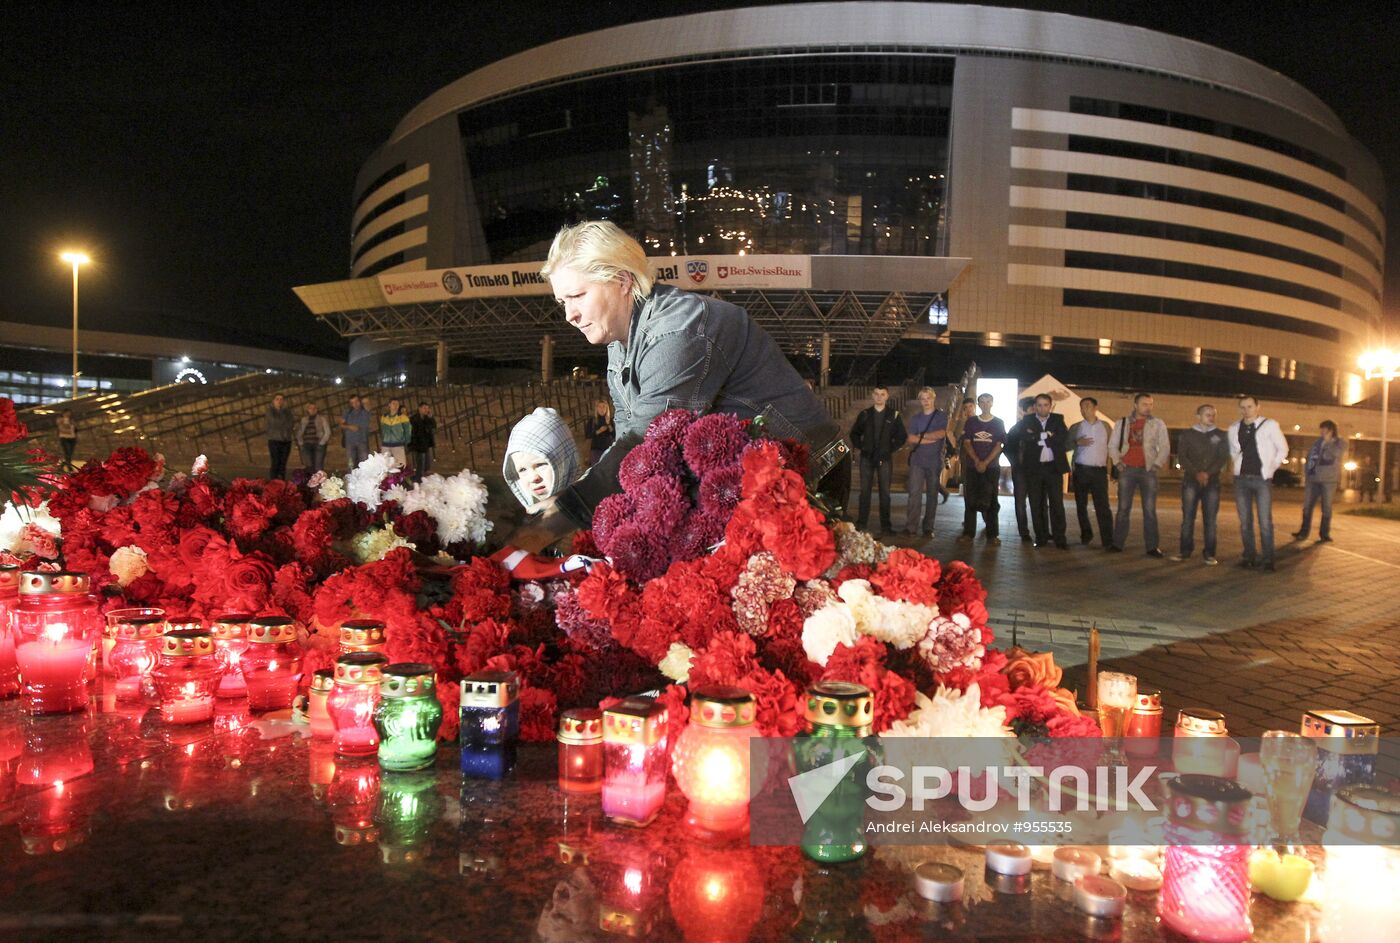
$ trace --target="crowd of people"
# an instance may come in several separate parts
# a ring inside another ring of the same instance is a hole
[[[377,417],[359,395],[351,395],[339,418],[335,420],[322,413],[315,402],[304,403],[302,415],[298,418],[283,394],[276,394],[267,408],[266,431],[270,463],[269,478],[287,478],[287,466],[293,444],[297,446],[302,467],[312,474],[325,469],[328,446],[337,428],[345,451],[347,469],[354,469],[368,457],[372,447],[390,453],[400,465],[412,470],[414,480],[419,481],[430,472],[436,445],[436,421],[431,404],[422,401],[413,413],[397,398],[390,398]]]
[[[985,541],[1000,544],[1001,456],[1008,458],[1015,515],[1022,542],[1069,550],[1063,480],[1069,475],[1081,545],[1093,544],[1096,532],[1105,552],[1121,553],[1127,547],[1137,504],[1146,556],[1164,559],[1156,514],[1160,480],[1173,455],[1166,423],[1155,414],[1152,394],[1137,393],[1130,412],[1113,424],[1101,417],[1094,397],[1079,400],[1080,420],[1068,425],[1045,392],[1018,403],[1020,417],[1009,430],[993,412],[992,394],[962,400],[961,436],[950,442],[948,416],[935,406],[933,389],[925,387],[918,394],[919,410],[906,418],[890,404],[888,388],[878,387],[848,433],[859,458],[859,495],[854,522],[868,530],[873,492],[878,488],[880,534],[895,534],[891,511],[891,482],[896,453],[908,448],[908,501],[904,534],[931,537],[946,468],[959,467],[964,497],[963,540],[974,539],[979,516]],[[1230,467],[1243,549],[1239,567],[1275,570],[1275,546],[1272,502],[1275,473],[1288,457],[1289,445],[1277,421],[1263,416],[1256,396],[1238,397],[1239,419],[1227,428],[1218,427],[1216,406],[1204,403],[1196,410],[1196,422],[1178,436],[1176,455],[1181,474],[1182,526],[1173,562],[1189,560],[1195,553],[1197,516],[1201,520],[1202,561],[1217,566],[1217,521],[1223,472]],[[1298,541],[1310,538],[1313,515],[1320,505],[1318,543],[1330,543],[1333,497],[1340,485],[1346,444],[1333,421],[1324,420],[1304,462],[1304,501],[1301,524],[1291,535]],[[1110,480],[1118,481],[1116,509],[1110,505]]]

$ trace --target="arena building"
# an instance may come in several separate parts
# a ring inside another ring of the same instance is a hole
[[[972,359],[991,372],[1031,379],[1049,371],[1070,384],[1221,394],[1244,390],[1301,403],[1351,404],[1367,395],[1356,357],[1379,335],[1385,232],[1381,170],[1325,104],[1288,78],[1233,53],[1145,29],[1059,14],[949,3],[828,3],[729,10],[627,25],[553,42],[486,66],[437,91],[408,113],[363,168],[355,187],[348,280],[296,289],[311,311],[352,340],[352,371],[393,369],[421,352],[442,374],[450,356],[514,362],[593,354],[562,320],[537,269],[561,223],[610,217],[644,242],[663,280],[721,295],[746,306],[795,358],[864,380],[876,362],[884,378],[957,373]]]

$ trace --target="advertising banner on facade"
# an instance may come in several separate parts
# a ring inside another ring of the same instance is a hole
[[[392,305],[442,302],[466,298],[550,295],[549,281],[540,275],[541,262],[451,268],[439,270],[382,274],[376,278],[387,303]],[[806,255],[668,256],[649,259],[654,278],[659,282],[691,290],[713,290],[735,288],[810,288],[812,281],[812,260]]]

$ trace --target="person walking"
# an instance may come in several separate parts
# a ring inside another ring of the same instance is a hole
[[[270,460],[269,479],[283,479],[286,475],[286,467],[291,448],[295,418],[291,409],[286,406],[285,396],[279,393],[274,396],[266,414],[266,434]]]
[[[1068,549],[1063,495],[1062,476],[1070,470],[1066,456],[1067,430],[1063,417],[1053,411],[1053,399],[1049,394],[1041,393],[1034,398],[1031,412],[1022,419],[1007,437],[1020,443],[1018,453],[1022,480],[1028,497],[1029,511],[1037,549],[1052,542],[1060,549]]]
[[[1098,418],[1097,401],[1094,397],[1082,397],[1079,405],[1082,419],[1069,427],[1066,441],[1073,445],[1073,462],[1071,472],[1071,487],[1074,494],[1081,543],[1086,545],[1092,542],[1094,534],[1088,512],[1088,503],[1092,499],[1101,542],[1105,549],[1112,546],[1113,536],[1112,512],[1109,507],[1108,482],[1108,451],[1112,430],[1108,423]]]
[[[993,395],[983,394],[977,398],[978,414],[965,420],[960,445],[965,508],[962,538],[971,539],[975,536],[976,518],[979,513],[983,519],[983,534],[988,543],[999,544],[998,499],[1000,473],[999,462],[1007,437],[1003,421],[992,414]]]
[[[298,444],[302,464],[313,474],[323,469],[331,432],[329,423],[325,416],[319,414],[319,409],[316,403],[306,403],[305,413],[298,423],[295,438]]]
[[[1220,499],[1220,474],[1231,459],[1226,433],[1216,426],[1216,407],[1204,403],[1196,411],[1196,423],[1180,435],[1178,441],[1178,457],[1182,475],[1181,493],[1182,515],[1179,549],[1170,559],[1179,562],[1190,558],[1194,550],[1195,517],[1199,508],[1202,520],[1204,562],[1208,567],[1217,565],[1217,521]]]
[[[1141,392],[1135,395],[1133,411],[1119,422],[1110,445],[1110,458],[1119,466],[1119,486],[1113,545],[1107,549],[1116,552],[1124,551],[1129,531],[1134,494],[1141,494],[1146,554],[1159,559],[1165,555],[1160,548],[1156,510],[1159,470],[1165,466],[1170,456],[1170,442],[1165,422],[1152,415],[1154,404],[1151,394]]]
[[[909,416],[906,443],[910,449],[907,488],[908,497],[905,530],[907,534],[933,536],[944,464],[944,444],[947,433],[948,418],[946,413],[936,408],[934,391],[929,387],[923,387],[918,394],[919,412]]]
[[[1304,540],[1309,536],[1313,509],[1320,501],[1321,511],[1318,543],[1331,543],[1330,529],[1333,497],[1339,483],[1343,456],[1346,450],[1346,442],[1339,437],[1336,424],[1330,420],[1324,420],[1319,425],[1320,436],[1311,446],[1305,464],[1305,498],[1300,529],[1292,535],[1295,540]]]
[[[420,402],[417,412],[410,417],[410,430],[409,450],[414,471],[413,480],[418,483],[429,473],[435,444],[435,435],[436,421],[429,403]]]
[[[340,420],[344,446],[347,453],[348,470],[355,470],[369,455],[369,437],[372,418],[370,412],[364,408],[361,397],[352,394],[348,401],[348,408],[344,411]]]
[[[398,398],[389,399],[386,410],[379,418],[379,425],[381,449],[391,455],[400,467],[406,467],[407,463],[406,449],[411,439],[411,426]]]
[[[72,461],[77,442],[77,429],[71,409],[64,409],[56,423],[56,430],[58,439],[63,455],[62,467],[69,472],[77,469]]]
[[[1361,502],[1368,503],[1375,500],[1379,482],[1374,461],[1368,456],[1363,457],[1357,472],[1358,477],[1357,481]]]
[[[1239,398],[1240,420],[1230,426],[1228,438],[1233,464],[1236,507],[1239,516],[1243,556],[1238,566],[1245,568],[1260,566],[1270,572],[1275,570],[1272,510],[1272,477],[1288,454],[1289,446],[1276,420],[1261,417],[1258,399],[1250,394]],[[1254,522],[1257,516],[1262,557],[1256,558]]]
[[[860,493],[856,525],[863,530],[867,529],[872,489],[877,479],[879,486],[879,504],[880,530],[881,535],[892,533],[890,487],[893,455],[907,441],[907,434],[898,411],[888,405],[889,393],[886,387],[877,385],[872,392],[872,404],[858,415],[850,431],[851,442],[860,455]]]
[[[590,441],[589,467],[596,463],[607,449],[614,443],[615,431],[613,423],[613,408],[610,399],[600,399],[595,402],[595,413],[585,423],[585,435]]]
[[[1034,542],[1029,522],[1028,511],[1029,490],[1021,458],[1022,441],[1018,434],[1026,417],[1033,413],[1034,397],[1025,397],[1018,401],[1017,414],[1017,422],[1007,434],[1005,449],[1009,460],[1014,511],[1021,542]]]

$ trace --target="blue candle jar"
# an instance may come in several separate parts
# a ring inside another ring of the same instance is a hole
[[[1379,744],[1380,727],[1374,720],[1349,711],[1324,709],[1307,711],[1302,717],[1301,734],[1317,739],[1317,770],[1304,812],[1305,818],[1320,825],[1328,825],[1331,800],[1334,793],[1347,786],[1371,784],[1374,780]]]

